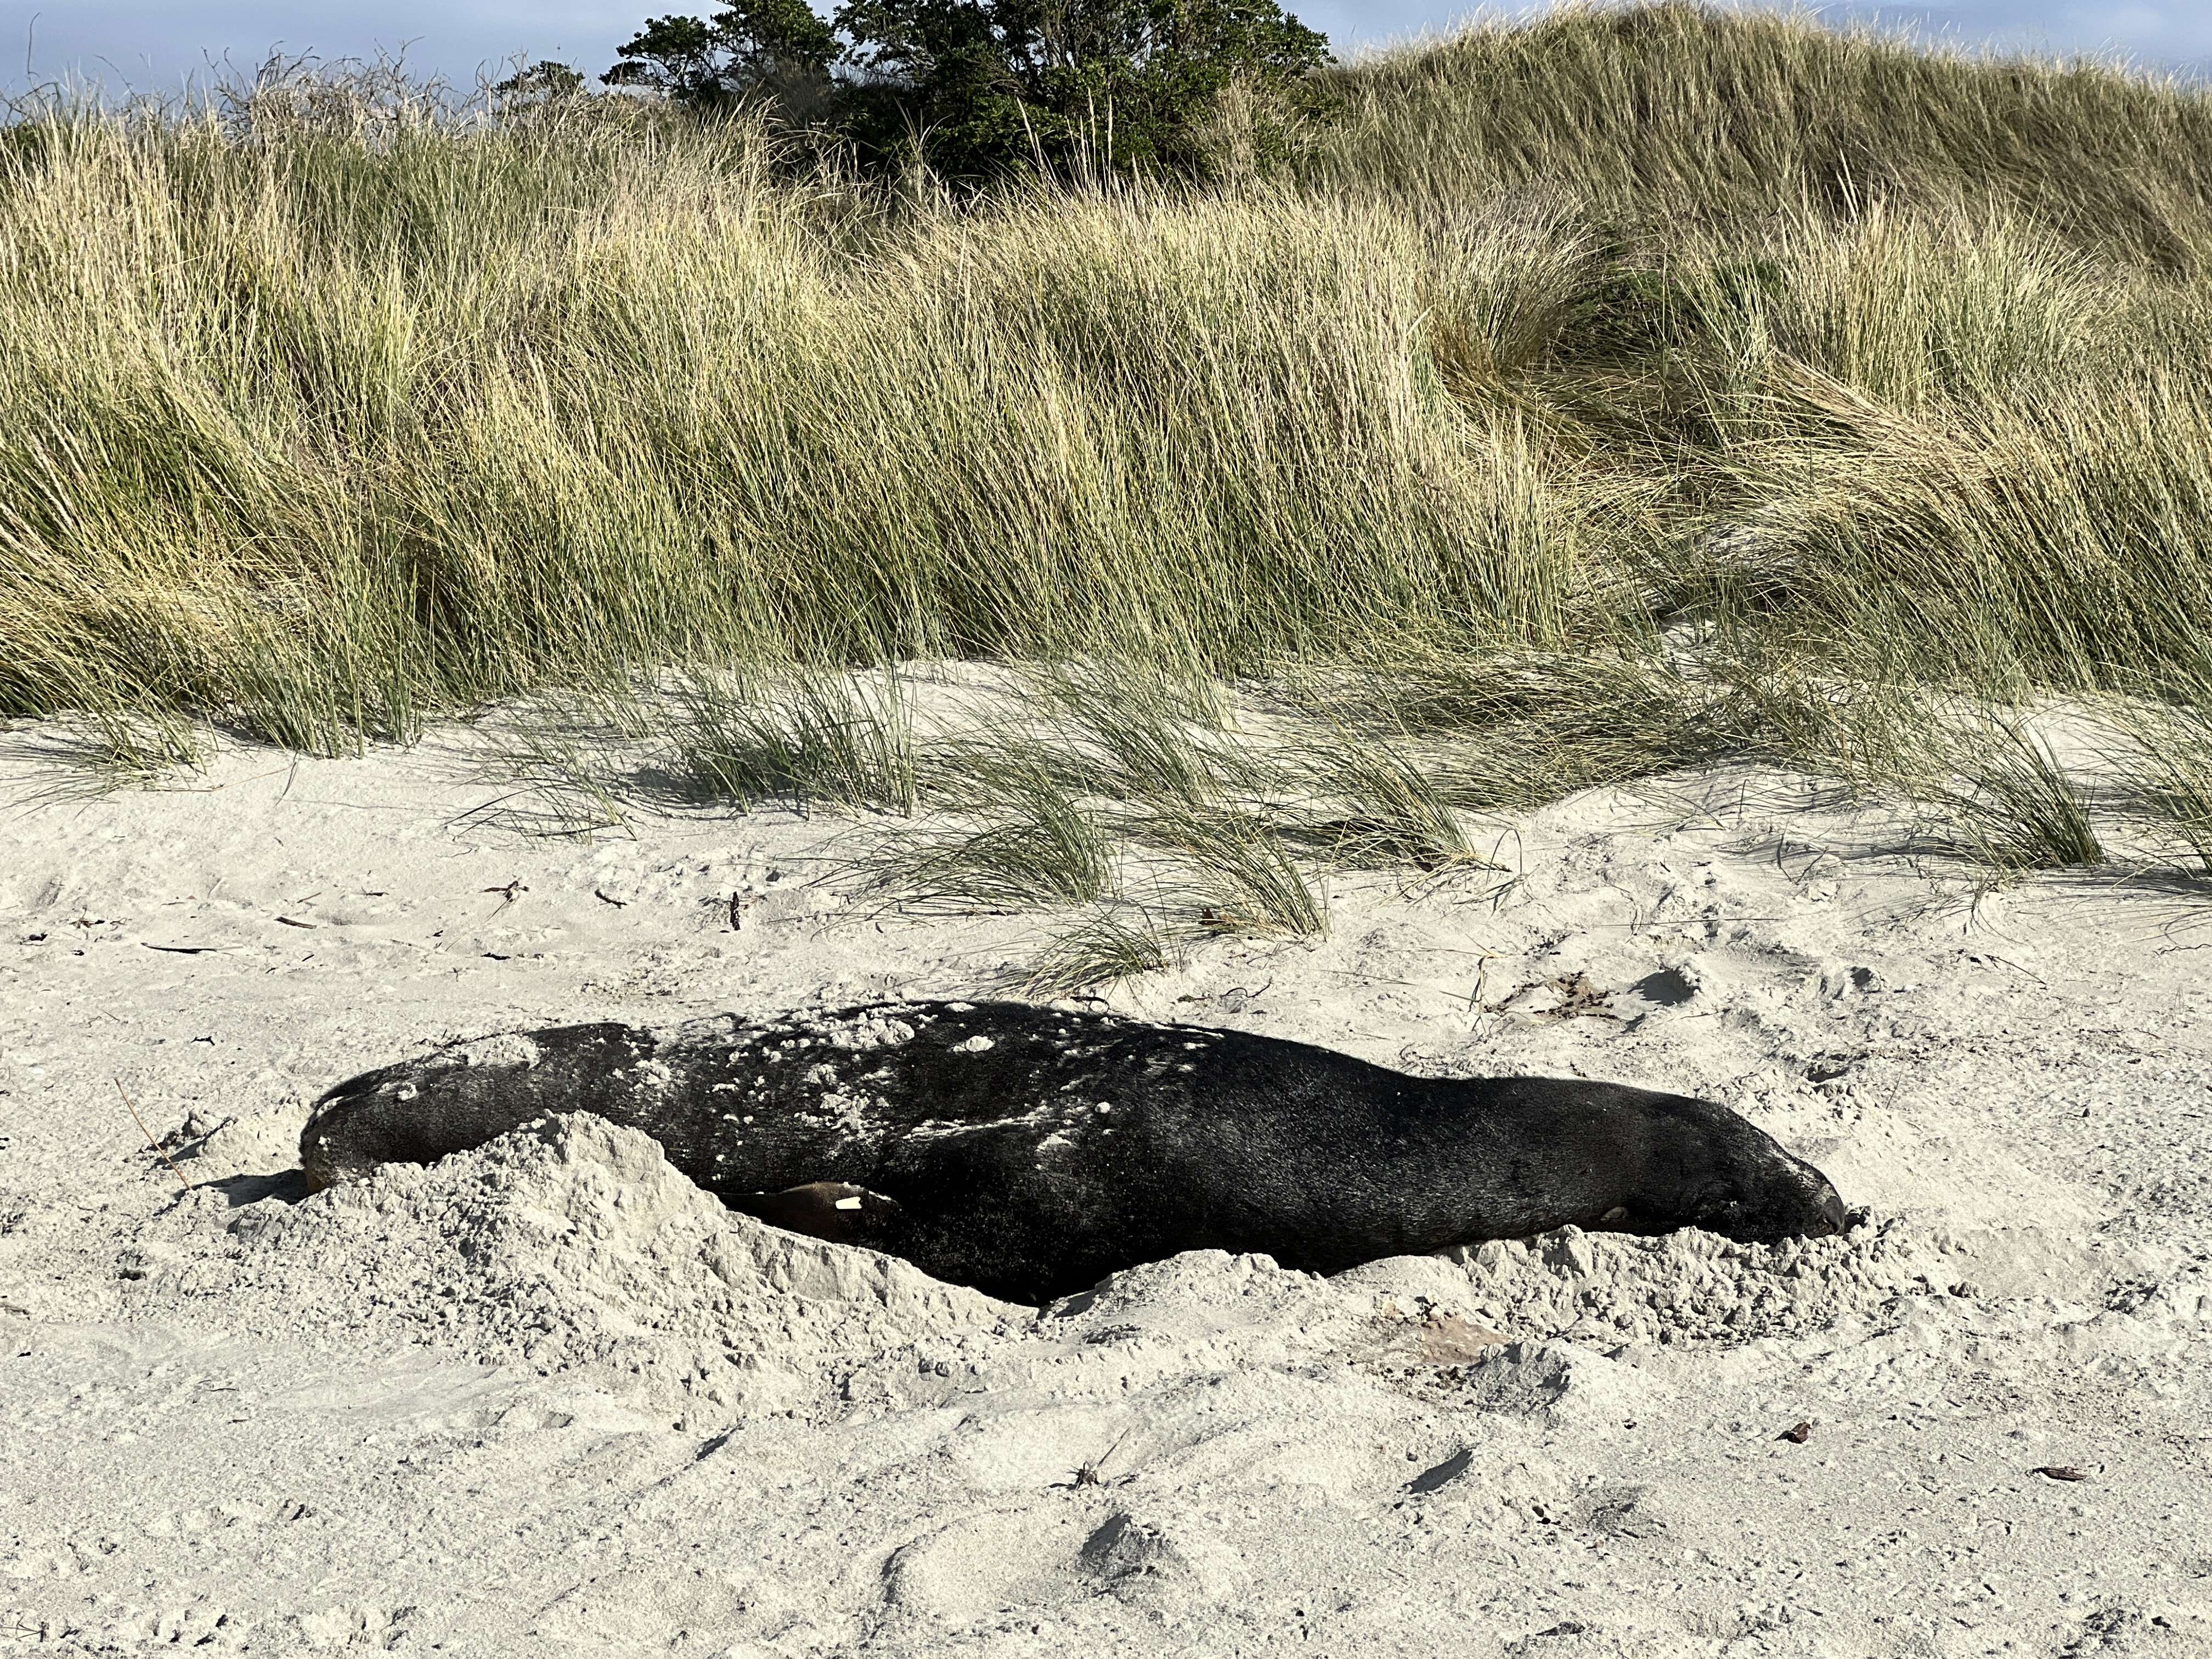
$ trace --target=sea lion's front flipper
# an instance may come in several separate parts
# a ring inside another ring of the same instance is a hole
[[[886,1196],[847,1182],[818,1182],[778,1191],[738,1195],[726,1199],[732,1207],[785,1230],[836,1243],[867,1246],[878,1244],[885,1224],[897,1219],[902,1206]]]

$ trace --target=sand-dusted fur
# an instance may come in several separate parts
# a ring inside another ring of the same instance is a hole
[[[911,1002],[792,1014],[754,1024],[723,1016],[661,1033],[606,1023],[483,1038],[355,1078],[323,1097],[301,1138],[302,1164],[319,1183],[474,1147],[535,1117],[583,1110],[648,1132],[678,1167],[732,1206],[767,1219],[904,1256],[938,1277],[1015,1299],[1041,1300],[1084,1289],[1113,1270],[1197,1248],[1269,1254],[1287,1266],[1330,1273],[1378,1258],[1576,1224],[1650,1235],[1693,1224],[1742,1241],[1831,1233],[1843,1225],[1844,1204],[1826,1179],[1732,1111],[1703,1100],[1580,1079],[1416,1078],[1297,1041],[1009,1003]]]

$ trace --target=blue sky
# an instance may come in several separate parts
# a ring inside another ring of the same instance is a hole
[[[710,0],[0,0],[0,89],[10,91],[72,74],[117,88],[173,92],[210,58],[251,66],[275,46],[334,58],[407,46],[410,64],[472,85],[477,68],[519,52],[566,60],[597,74],[647,14],[713,12]],[[2118,52],[2138,62],[2212,77],[2212,6],[2201,0],[2141,3],[2063,0],[1931,0],[1927,3],[1875,8],[1856,3],[1822,7],[1825,14],[1918,23],[1963,42],[2053,51]],[[1290,0],[1290,9],[1344,50],[1447,26],[1466,9],[1416,0]]]

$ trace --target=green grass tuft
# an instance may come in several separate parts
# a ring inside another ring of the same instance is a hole
[[[1060,998],[1091,991],[1118,981],[1181,966],[1183,957],[1181,942],[1173,933],[1161,929],[1157,918],[1139,908],[1100,909],[1064,929],[1039,953],[1020,981],[1029,994]]]
[[[1270,824],[1257,816],[1234,811],[1170,809],[1152,815],[1132,830],[1143,842],[1167,854],[1176,865],[1174,895],[1194,904],[1199,923],[1206,932],[1309,937],[1328,932],[1328,899]]]
[[[685,677],[674,690],[673,735],[683,775],[702,799],[729,800],[744,808],[778,799],[799,810],[817,804],[849,811],[869,810],[911,814],[916,803],[916,758],[908,704],[901,690],[889,679],[871,685],[844,676],[806,675],[771,683],[703,673]]]
[[[2045,744],[2014,719],[1985,716],[1944,736],[1936,748],[1959,781],[1927,787],[1942,817],[1942,833],[1957,851],[2000,874],[2017,875],[2045,871],[2096,867],[2107,862],[2080,786]]]
[[[1097,822],[1081,805],[1051,790],[1038,790],[1015,812],[963,832],[886,836],[867,862],[875,885],[924,908],[1014,911],[1085,903],[1104,897],[1112,882],[1111,843]]]

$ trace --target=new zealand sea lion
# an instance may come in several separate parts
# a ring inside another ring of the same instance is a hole
[[[1731,1110],[1699,1099],[1582,1079],[1418,1078],[1292,1040],[1010,1003],[906,1002],[748,1020],[719,1016],[658,1032],[610,1023],[481,1038],[354,1078],[323,1097],[301,1138],[302,1164],[319,1185],[471,1148],[550,1113],[588,1111],[653,1135],[675,1165],[732,1206],[776,1224],[901,1255],[935,1276],[1012,1299],[1039,1302],[1087,1287],[1111,1271],[1193,1249],[1266,1253],[1287,1266],[1329,1273],[1377,1258],[1577,1225],[1652,1235],[1689,1225],[1753,1242],[1840,1231],[1845,1207],[1828,1180]]]

